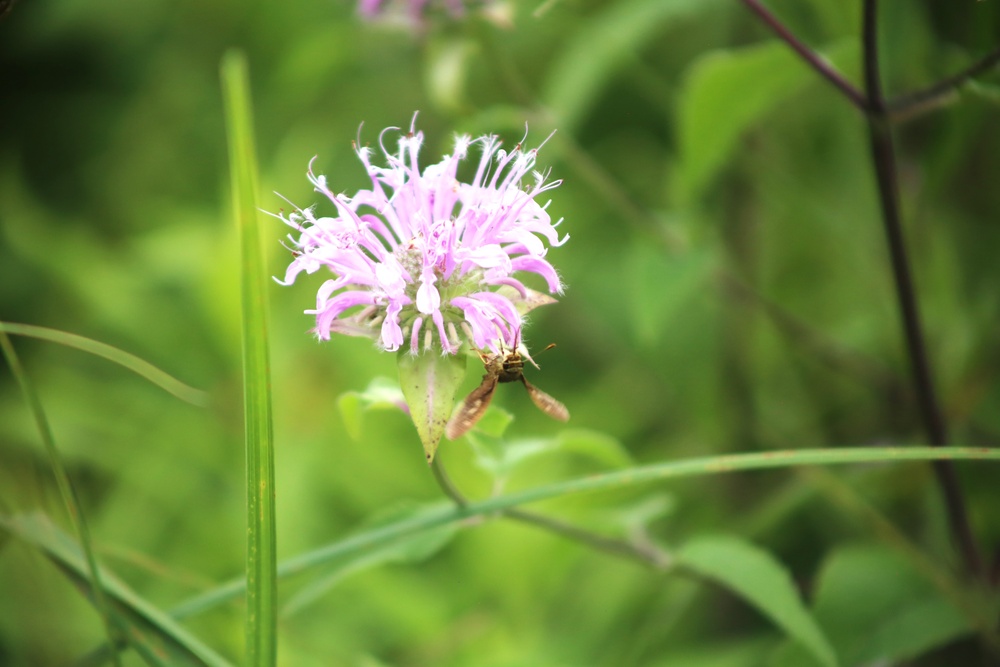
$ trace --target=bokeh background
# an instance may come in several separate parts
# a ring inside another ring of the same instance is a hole
[[[538,157],[562,183],[549,209],[572,239],[548,254],[569,287],[560,303],[534,313],[527,337],[536,348],[557,342],[528,377],[570,407],[573,428],[603,434],[612,444],[598,457],[585,449],[537,457],[509,481],[509,490],[606,469],[611,464],[768,449],[924,442],[911,390],[863,119],[833,88],[810,73],[743,6],[732,0],[569,0],[501,5],[456,22],[432,20],[421,28],[361,22],[352,5],[336,0],[253,3],[202,1],[20,0],[0,22],[0,319],[58,328],[118,346],[211,393],[209,408],[190,406],[103,359],[21,337],[14,341],[40,394],[83,504],[103,563],[163,610],[242,573],[245,535],[237,239],[231,217],[218,63],[226,49],[240,47],[250,60],[264,209],[317,202],[303,173],[312,156],[337,192],[366,183],[351,140],[375,144],[381,127],[407,126],[418,109],[426,164],[450,149],[454,132],[493,133],[534,146],[557,129]],[[424,562],[388,564],[346,578],[308,607],[280,620],[282,665],[764,665],[782,639],[768,620],[727,592],[601,554],[527,526],[495,521],[464,531]],[[942,107],[897,125],[903,211],[934,371],[955,444],[993,445],[1000,435],[1000,187],[1000,80],[994,72]],[[366,414],[360,439],[349,435],[337,398],[395,373],[395,359],[362,339],[313,340],[308,315],[320,278],[270,288],[280,558],[340,539],[383,511],[440,497],[411,424],[397,411]],[[925,464],[806,473],[790,471],[725,476],[549,503],[545,510],[614,535],[638,515],[666,547],[705,533],[737,533],[775,553],[808,592],[835,550],[880,539],[860,506],[876,508],[938,563],[957,568],[935,483]],[[60,572],[30,547],[0,540],[0,665],[69,665],[103,638],[99,617]],[[1000,3],[882,2],[884,83],[889,95],[919,88],[962,68],[1000,43]],[[7,368],[0,372],[0,505],[4,512],[41,511],[69,525],[28,411]],[[860,83],[859,3],[834,0],[782,1],[770,5],[803,38]],[[1000,542],[995,470],[985,464],[958,466],[975,530],[988,550]],[[192,632],[236,662],[244,650],[241,600],[183,621]],[[558,429],[516,387],[502,387],[496,402],[515,417],[511,437],[552,436]],[[458,484],[472,497],[488,495],[491,483],[464,442],[440,450]],[[281,276],[290,256],[279,244],[286,229],[266,222],[270,271]],[[283,581],[282,596],[310,586],[322,572]],[[957,636],[949,656],[975,655],[975,641]],[[916,664],[960,664],[931,653]]]

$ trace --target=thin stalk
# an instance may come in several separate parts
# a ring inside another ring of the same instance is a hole
[[[492,515],[526,504],[570,495],[634,487],[638,485],[690,477],[711,476],[748,471],[797,467],[860,464],[897,464],[905,461],[962,460],[1000,462],[1000,449],[984,448],[902,446],[898,447],[839,447],[820,449],[777,450],[684,459],[634,467],[623,470],[563,481],[438,510],[377,527],[322,546],[283,561],[278,568],[278,577],[291,577],[338,560],[350,558],[397,539],[454,522]],[[241,595],[246,589],[246,579],[238,578],[191,598],[169,612],[176,619],[195,615]]]
[[[20,362],[19,358],[7,334],[0,328],[0,348],[20,386],[23,396],[30,409],[42,440],[65,507],[78,536],[84,555],[95,606],[101,615],[113,663],[118,667],[122,664],[118,649],[118,638],[114,628],[113,613],[105,591],[85,516],[74,486],[66,470],[55,443],[54,437],[41,402]]]
[[[442,490],[457,506],[462,507],[466,506],[468,502],[451,480],[444,467],[440,455],[432,461],[431,469],[437,483]]]
[[[651,544],[638,545],[625,541],[607,537],[556,519],[532,512],[514,508],[506,508],[499,511],[501,516],[537,527],[581,543],[600,551],[617,556],[628,558],[656,568],[665,568],[670,562],[669,556]],[[469,502],[453,483],[445,470],[440,455],[433,460],[431,467],[435,479],[445,494],[461,508],[467,507]]]
[[[890,100],[885,105],[892,116],[904,117],[910,115],[915,111],[937,106],[952,97],[956,90],[976,76],[986,72],[1000,64],[1000,46],[965,69],[932,85],[920,90],[898,96]]]
[[[501,513],[504,517],[534,526],[572,540],[579,542],[596,550],[612,555],[626,558],[657,569],[665,569],[671,566],[672,557],[651,543],[637,543],[607,537],[565,522],[540,514],[518,509],[507,509]]]
[[[947,425],[938,399],[927,353],[917,298],[910,267],[900,215],[896,161],[887,107],[882,94],[877,47],[877,0],[865,0],[863,14],[863,51],[867,114],[870,144],[899,308],[920,414],[931,445],[940,447],[948,444]],[[932,466],[943,492],[950,528],[969,572],[975,576],[981,576],[982,564],[968,520],[963,497],[954,468],[948,461],[935,461]]]
[[[773,31],[794,50],[819,74],[842,92],[854,106],[863,111],[867,110],[867,100],[860,90],[852,84],[839,72],[814,51],[797,38],[781,21],[757,0],[743,0],[744,4],[752,11]]]
[[[58,330],[32,325],[0,321],[0,331],[10,334],[33,337],[37,339],[48,341],[90,353],[118,364],[141,376],[184,401],[199,406],[208,405],[208,394],[185,384],[144,360],[136,356],[110,345],[78,335]]]

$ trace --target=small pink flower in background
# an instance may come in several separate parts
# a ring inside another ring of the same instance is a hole
[[[455,149],[440,162],[419,170],[418,157],[424,135],[411,126],[410,132],[399,137],[397,154],[388,153],[381,141],[397,127],[384,130],[379,140],[386,166],[373,165],[369,147],[355,149],[373,185],[350,196],[332,193],[324,176],[314,174],[311,162],[307,177],[336,207],[336,217],[317,217],[312,207],[277,216],[299,233],[290,237],[295,255],[281,284],[290,285],[302,271],[311,274],[324,268],[334,275],[319,287],[315,310],[304,311],[317,317],[314,331],[320,339],[328,340],[331,333],[375,336],[384,349],[394,351],[405,345],[414,353],[433,348],[455,354],[464,338],[478,348],[500,353],[501,346],[515,347],[525,305],[538,301],[537,294],[526,288],[516,275],[531,272],[542,277],[551,293],[561,293],[563,285],[546,257],[547,246],[560,246],[569,236],[561,238],[538,196],[561,184],[534,170],[537,149],[504,151],[496,136],[457,137]],[[457,181],[457,170],[473,145],[482,153],[470,184]]]
[[[366,20],[393,23],[400,23],[418,28],[425,26],[426,20],[436,16],[454,21],[461,19],[469,12],[478,12],[502,26],[509,24],[509,9],[502,0],[359,0],[358,13]]]

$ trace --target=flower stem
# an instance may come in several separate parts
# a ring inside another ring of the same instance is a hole
[[[436,481],[444,493],[460,507],[467,505],[467,500],[461,493],[453,483],[445,470],[440,456],[434,458],[431,464],[431,469],[434,475]]]
[[[652,544],[638,544],[608,537],[550,517],[516,508],[502,509],[499,514],[504,517],[541,528],[609,554],[632,559],[657,569],[664,569],[672,563],[669,556]],[[443,465],[441,456],[436,456],[430,466],[436,481],[444,493],[460,507],[465,507],[468,503],[467,499],[452,482]]]
[[[926,349],[917,299],[905,243],[900,214],[896,162],[887,108],[881,89],[877,48],[877,0],[865,0],[863,14],[863,49],[867,115],[870,144],[900,312],[920,412],[931,446],[946,446],[948,441],[947,425],[937,396]],[[963,498],[954,468],[950,462],[935,461],[933,467],[944,496],[950,527],[970,573],[978,577],[982,572],[982,564],[968,520]]]

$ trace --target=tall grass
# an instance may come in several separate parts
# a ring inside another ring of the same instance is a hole
[[[233,213],[240,232],[243,362],[246,456],[246,509],[247,513],[246,596],[247,607],[246,630],[247,664],[255,667],[275,664],[277,653],[276,607],[277,591],[273,431],[271,408],[268,327],[264,264],[258,223],[257,192],[257,165],[254,143],[250,92],[246,59],[240,52],[228,52],[223,60],[221,70],[229,144]]]

